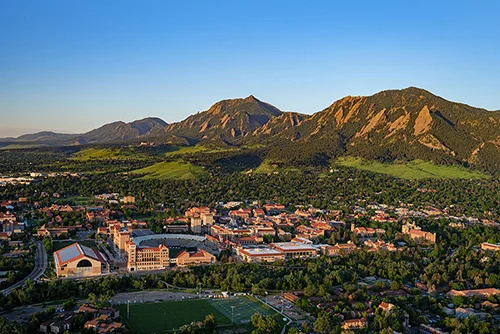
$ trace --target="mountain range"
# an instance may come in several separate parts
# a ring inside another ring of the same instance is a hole
[[[194,114],[180,122],[169,124],[158,118],[147,118],[129,123],[115,122],[83,134],[62,134],[43,132],[0,140],[5,143],[34,143],[46,145],[70,145],[116,143],[139,141],[191,145],[198,143],[235,146],[244,145],[261,145],[269,147],[269,154],[276,159],[286,159],[298,160],[321,156],[329,157],[346,154],[384,161],[405,161],[417,159],[432,160],[438,163],[459,163],[496,171],[500,170],[500,111],[490,111],[446,100],[423,89],[412,87],[400,90],[386,90],[370,96],[348,96],[336,101],[326,108],[311,115],[283,111],[252,96],[245,98],[219,101],[205,111]]]
[[[120,121],[109,123],[83,134],[61,134],[48,131],[39,132],[34,134],[28,134],[20,136],[16,138],[8,138],[0,139],[0,142],[21,143],[38,143],[52,146],[63,145],[79,145],[118,142],[123,142],[139,138],[148,134],[155,128],[163,128],[169,124],[159,118],[154,118],[150,117],[128,123]]]

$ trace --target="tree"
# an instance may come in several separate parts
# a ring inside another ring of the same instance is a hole
[[[304,290],[304,295],[307,297],[315,296],[317,292],[317,290],[315,286],[311,284],[307,286],[306,286]]]
[[[210,333],[212,333],[216,331],[217,325],[215,317],[213,314],[210,314],[206,316],[204,322],[204,326],[205,332]]]
[[[462,296],[454,296],[452,299],[452,301],[455,307],[461,307],[463,304],[465,300],[466,299]]]
[[[252,290],[252,294],[259,295],[263,296],[264,295],[266,291],[264,287],[263,287],[259,284],[254,284],[252,287],[251,292]]]
[[[402,285],[401,281],[397,280],[393,280],[390,284],[390,288],[393,290],[401,289]]]
[[[338,330],[337,326],[338,326],[340,322],[339,318],[335,316],[332,312],[329,312],[321,311],[318,316],[315,322],[314,323],[314,331],[321,333],[330,333],[334,332]]]
[[[89,304],[94,305],[95,307],[96,303],[97,305],[99,301],[95,293],[89,293],[88,296],[88,300]]]
[[[302,332],[307,333],[309,333],[310,329],[309,325],[307,321],[303,321],[301,325]]]
[[[46,236],[43,240],[42,242],[45,249],[47,253],[52,253],[53,251],[53,245],[52,238],[50,236]]]
[[[264,333],[274,333],[278,331],[278,324],[276,320],[271,316],[263,316],[259,314],[255,313],[251,318],[251,322],[256,329],[251,333],[257,334]]]
[[[71,300],[64,301],[62,305],[65,311],[68,311],[73,309],[76,305],[76,303],[74,299],[69,299]]]
[[[188,324],[183,326],[179,329],[179,333],[182,334],[192,334],[196,333],[195,327],[192,324]]]

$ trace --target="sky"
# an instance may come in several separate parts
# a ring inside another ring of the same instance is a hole
[[[493,110],[500,110],[500,27],[498,23],[499,1],[292,1],[234,1],[140,1],[114,0],[56,1],[5,0],[0,2],[0,138],[45,130],[73,133],[82,133],[116,120],[129,121],[150,116],[159,117],[170,123],[179,121],[196,112],[206,110],[218,100],[253,95],[285,111],[295,111],[310,114],[321,110],[345,95],[371,95],[382,90],[414,86],[426,89],[447,99]]]

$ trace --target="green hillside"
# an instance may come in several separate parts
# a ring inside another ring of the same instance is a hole
[[[122,160],[137,159],[141,159],[146,158],[144,154],[137,152],[130,148],[95,148],[87,148],[74,154],[72,159],[77,161],[100,160]]]
[[[214,153],[227,151],[232,150],[237,150],[237,148],[233,149],[217,148],[211,148],[206,146],[200,145],[196,145],[194,146],[173,146],[169,151],[165,153],[165,156],[170,157],[176,155],[192,154],[199,153]]]
[[[463,167],[457,166],[436,165],[431,162],[425,162],[421,160],[417,160],[402,164],[389,164],[365,160],[361,158],[349,157],[344,158],[340,158],[335,161],[335,164],[347,167],[351,167],[372,172],[379,173],[388,174],[398,178],[409,179],[442,178],[476,179],[482,179],[490,177],[482,172],[469,170]]]
[[[188,162],[180,161],[172,161],[170,162],[162,162],[140,169],[132,171],[133,174],[144,175],[143,178],[146,179],[177,179],[184,180],[196,178],[206,177],[208,175],[202,167],[196,166]]]
[[[286,167],[275,164],[268,160],[264,160],[260,165],[260,166],[253,171],[253,173],[258,174],[269,174],[274,173],[293,172],[300,172],[300,168],[290,167]]]

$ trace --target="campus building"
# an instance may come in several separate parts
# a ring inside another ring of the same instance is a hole
[[[168,247],[160,244],[158,247],[145,247],[136,245],[133,241],[129,241],[127,251],[128,255],[127,268],[129,271],[152,270],[156,270],[168,268],[170,264],[169,251]]]
[[[243,261],[248,262],[256,263],[265,262],[274,262],[278,260],[285,260],[285,254],[275,249],[269,248],[265,248],[237,248],[237,254],[241,257]]]
[[[37,236],[40,237],[50,236],[51,237],[58,237],[62,235],[63,234],[68,234],[70,230],[66,227],[48,228],[44,225],[43,225],[38,229],[37,234]]]
[[[417,227],[415,223],[410,224],[408,223],[402,226],[402,233],[410,236],[410,238],[417,242],[420,241],[428,241],[432,243],[436,243],[436,234],[434,233],[426,232],[421,230],[421,227],[418,226]]]
[[[202,249],[199,249],[195,252],[183,251],[177,255],[176,260],[178,266],[183,266],[203,264],[212,264],[216,262],[216,257]]]
[[[462,290],[453,290],[455,289],[450,290],[447,294],[448,297],[452,298],[456,296],[460,296],[469,298],[475,296],[481,296],[485,298],[486,298],[492,295],[498,295],[500,294],[500,290],[495,288],[486,288],[482,289]]]
[[[311,245],[301,243],[289,242],[282,242],[280,243],[274,243],[270,244],[270,247],[284,254],[286,259],[294,258],[313,257],[318,254],[318,249]]]
[[[217,212],[207,207],[194,207],[189,209],[185,213],[186,217],[190,218],[191,228],[192,233],[202,234],[202,227],[209,231],[214,222],[214,216]]]
[[[342,329],[347,330],[357,330],[366,328],[368,325],[368,320],[365,318],[361,318],[359,319],[353,319],[345,320],[342,325]]]
[[[116,250],[123,253],[128,251],[128,244],[130,240],[130,231],[122,231],[121,229],[121,225],[119,222],[116,222],[108,224],[109,231],[113,238],[113,242]]]
[[[109,264],[105,257],[102,253],[95,249],[77,243],[73,244],[54,252],[54,258],[56,273],[58,277],[83,277],[99,275],[110,272]]]
[[[495,251],[499,251],[500,249],[500,244],[482,243],[481,245],[481,249],[484,250]]]
[[[356,245],[351,242],[349,242],[345,244],[341,244],[337,243],[335,246],[329,245],[323,245],[321,246],[321,250],[324,255],[331,256],[336,256],[345,255],[350,253],[358,249]]]

